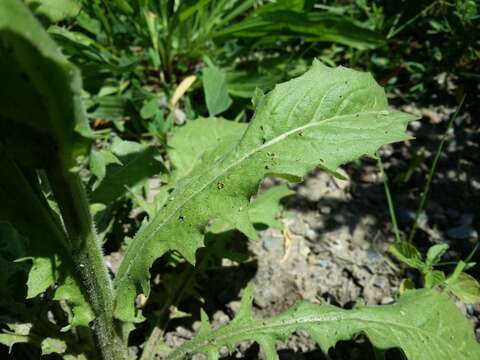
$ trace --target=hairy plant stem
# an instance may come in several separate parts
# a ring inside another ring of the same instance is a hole
[[[103,360],[121,360],[126,359],[126,346],[121,336],[120,328],[113,318],[113,294],[111,280],[104,262],[102,250],[95,231],[85,190],[78,174],[70,171],[68,166],[62,166],[59,160],[55,166],[48,171],[48,175],[51,187],[59,206],[64,224],[70,240],[72,249],[72,257],[84,291],[95,315],[93,330],[98,351]]]

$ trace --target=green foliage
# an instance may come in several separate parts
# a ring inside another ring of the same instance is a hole
[[[68,300],[74,307],[73,324],[87,326],[93,317],[85,298],[77,283],[73,262],[70,256],[70,245],[56,216],[48,207],[44,198],[38,195],[38,183],[31,172],[21,170],[21,166],[36,166],[48,168],[54,163],[73,166],[77,155],[86,154],[89,141],[80,134],[89,134],[88,127],[82,114],[82,106],[80,100],[81,80],[78,71],[58,51],[55,45],[25,7],[16,1],[8,1],[0,3],[0,73],[4,81],[0,91],[0,126],[3,130],[0,151],[1,168],[9,175],[0,177],[1,186],[0,195],[2,204],[0,220],[10,223],[27,242],[25,253],[18,256],[32,261],[27,283],[28,287],[27,299],[36,297],[56,282],[60,285],[54,294],[57,300]]]
[[[185,126],[179,127],[173,130],[171,138],[169,142],[169,155],[173,168],[173,178],[179,179],[189,174],[201,161],[204,155],[224,142],[233,142],[238,141],[247,128],[247,124],[234,122],[219,118],[201,118],[196,120],[188,122]],[[195,138],[195,142],[191,142],[192,138]]]
[[[216,67],[207,67],[203,69],[203,84],[207,108],[210,116],[214,116],[223,112],[229,108],[232,103],[232,101],[228,94],[227,85],[226,72]]]
[[[271,228],[281,229],[282,225],[278,222],[276,218],[279,211],[279,200],[295,193],[285,185],[281,185],[273,187],[258,195],[249,208],[249,216],[253,223],[266,225]]]
[[[279,38],[283,39],[303,37],[309,42],[332,42],[349,46],[359,49],[375,48],[383,44],[384,38],[379,34],[369,29],[359,26],[353,21],[345,16],[324,12],[305,12],[303,1],[296,1],[297,5],[296,9],[286,1],[282,1],[261,7],[244,20],[238,23],[220,31],[215,34],[216,38],[234,37],[251,39],[255,39],[255,45],[265,46],[276,42]]]
[[[78,15],[81,9],[80,1],[75,0],[25,0],[26,4],[37,14],[43,15],[49,18],[53,22],[58,22],[67,18],[72,17]]]
[[[446,272],[435,269],[442,265],[441,258],[445,254],[449,247],[447,244],[438,244],[430,247],[424,260],[418,250],[411,243],[405,242],[398,242],[391,246],[389,250],[397,259],[409,266],[416,269],[423,275],[424,285],[427,289],[437,287],[445,288],[465,303],[470,304],[475,304],[480,303],[480,284],[476,279],[464,272],[476,264],[460,261],[456,265],[451,275],[447,276]]]
[[[57,283],[53,300],[64,300],[71,304],[69,320],[62,330],[68,330],[72,326],[88,326],[92,319],[96,326],[96,334],[100,350],[106,359],[110,359],[120,353],[122,348],[117,346],[113,321],[109,313],[112,309],[109,278],[97,240],[83,187],[77,173],[77,157],[86,155],[89,149],[91,133],[87,123],[81,96],[82,85],[79,71],[64,56],[26,7],[19,0],[7,0],[0,3],[0,71],[3,82],[0,92],[0,125],[2,129],[0,155],[1,166],[10,175],[1,177],[1,219],[11,224],[29,243],[27,256],[34,260],[28,279],[29,288],[28,297],[33,297]],[[36,172],[37,168],[44,169],[62,216],[61,221],[48,205]]]
[[[369,74],[342,67],[328,67],[317,61],[306,71],[311,59],[320,54],[328,62],[335,62],[320,51],[333,44],[344,54],[347,48],[358,54],[384,48],[386,39],[378,29],[383,22],[380,8],[366,21],[355,21],[351,14],[301,0],[258,3],[252,0],[150,1],[1,0],[0,5],[0,195],[0,342],[14,350],[24,342],[36,347],[27,358],[56,354],[67,360],[89,359],[118,360],[127,358],[128,335],[143,318],[141,308],[149,301],[151,267],[158,258],[162,266],[186,269],[178,279],[170,273],[160,277],[166,295],[151,337],[146,341],[142,358],[155,358],[171,307],[196,291],[196,271],[206,271],[221,257],[241,262],[242,255],[228,247],[231,237],[240,233],[254,240],[260,227],[282,228],[278,218],[280,200],[293,193],[285,183],[256,194],[266,176],[297,182],[315,166],[338,177],[337,167],[365,155],[372,157],[381,145],[408,139],[404,129],[413,116],[388,108],[385,92]],[[365,335],[380,352],[398,346],[409,359],[468,359],[480,356],[470,324],[445,294],[452,293],[466,303],[479,302],[480,288],[474,278],[465,273],[474,263],[460,261],[449,276],[437,269],[448,246],[438,244],[429,249],[425,259],[412,244],[398,243],[391,250],[402,261],[423,273],[426,290],[409,291],[394,305],[343,310],[329,305],[301,303],[273,318],[257,320],[252,317],[252,289],[247,287],[238,316],[228,325],[212,331],[204,313],[199,336],[167,354],[169,359],[186,358],[200,351],[216,360],[219,349],[246,340],[257,340],[268,359],[278,359],[274,343],[297,331],[307,331],[325,352],[339,341]],[[101,243],[126,250],[120,266],[112,283]],[[475,19],[476,7],[461,1],[454,16],[465,27]],[[242,99],[251,97],[254,113],[249,123],[245,123],[253,108]],[[50,37],[32,12],[49,28]],[[153,176],[157,184],[153,191],[148,181]],[[213,117],[220,113],[237,121]],[[122,213],[129,221],[116,222]],[[443,26],[430,22],[440,33]],[[197,113],[211,116],[195,119]],[[190,80],[201,78],[201,86]],[[79,67],[85,80],[83,87]]]
[[[353,48],[368,49],[378,47],[384,43],[384,37],[350,17],[341,16],[317,9],[312,3],[301,0],[293,2],[282,0],[275,3],[259,3],[253,0],[213,1],[166,0],[161,2],[147,0],[126,6],[103,1],[82,1],[82,11],[75,19],[69,20],[66,26],[52,26],[48,29],[67,55],[81,68],[90,100],[89,117],[113,122],[119,132],[132,131],[139,137],[143,130],[151,131],[150,125],[143,120],[153,114],[144,107],[147,103],[153,105],[152,96],[169,98],[175,87],[186,77],[194,74],[202,78],[208,112],[201,108],[195,110],[204,115],[215,115],[232,109],[237,99],[228,96],[250,98],[257,86],[265,91],[271,89],[276,83],[301,74],[318,53],[303,56],[312,46],[327,47],[332,43],[343,44]],[[172,108],[160,108],[155,115],[160,124],[159,137],[165,137],[168,127],[163,123],[171,114]],[[201,96],[198,92],[202,87],[194,87],[192,96]],[[132,118],[130,126],[125,127],[125,117]],[[210,59],[208,67],[201,64],[205,59]],[[108,97],[102,94],[105,88],[109,89]],[[261,44],[255,34],[263,37]],[[298,46],[298,39],[302,39],[302,44]],[[279,55],[271,56],[272,52]]]
[[[275,340],[286,341],[289,335],[297,331],[303,331],[313,338],[325,353],[339,341],[350,339],[360,334],[365,335],[378,350],[383,352],[392,348],[400,348],[409,360],[440,359],[472,359],[480,356],[480,349],[471,331],[471,324],[447,297],[434,291],[421,290],[409,292],[400,298],[396,304],[379,307],[358,307],[352,310],[345,310],[327,304],[317,305],[304,302],[300,303],[281,314],[271,318],[255,319],[252,313],[252,304],[253,295],[252,288],[246,288],[239,313],[231,323],[212,331],[205,313],[202,313],[202,327],[195,338],[169,353],[166,358],[170,360],[187,359],[197,353],[204,353],[211,359],[218,359],[218,351],[225,346],[231,350],[236,343],[248,340],[253,340],[259,343],[267,360],[279,359],[275,349]]]
[[[365,154],[372,156],[383,143],[405,140],[404,128],[412,116],[388,108],[384,92],[369,75],[342,68],[331,69],[317,62],[305,75],[286,83],[279,85],[269,94],[258,99],[255,116],[239,141],[223,142],[203,157],[202,162],[191,171],[188,177],[181,180],[169,196],[168,201],[148,225],[142,227],[128,248],[115,281],[116,293],[116,316],[125,321],[138,321],[142,319],[133,306],[138,291],[149,294],[149,269],[155,259],[170,250],[175,250],[182,254],[189,262],[194,263],[196,250],[203,246],[204,232],[218,221],[229,224],[251,238],[257,238],[249,216],[249,199],[256,191],[259,183],[266,175],[273,175],[297,181],[309,170],[317,165],[333,174],[338,166]]]
[[[92,154],[91,161],[91,169],[96,178],[90,197],[90,202],[95,203],[110,204],[125,194],[128,190],[141,185],[145,180],[154,175],[159,174],[165,170],[165,166],[162,161],[159,151],[156,148],[135,142],[125,141],[115,138],[112,143],[110,150],[102,150]]]

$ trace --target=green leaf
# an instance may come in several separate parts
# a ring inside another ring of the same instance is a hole
[[[273,228],[282,229],[282,224],[277,219],[280,212],[280,208],[279,201],[283,198],[296,192],[289,189],[287,185],[280,185],[271,188],[259,194],[251,203],[249,209],[249,217],[254,225],[261,224]],[[208,228],[208,231],[217,234],[226,232],[234,229],[234,226],[227,222],[219,221],[213,221]]]
[[[24,251],[14,254],[18,257],[33,262],[28,274],[27,284],[28,288],[27,298],[35,297],[57,282],[59,286],[55,291],[55,299],[60,300],[66,300],[73,308],[74,316],[71,322],[75,325],[87,326],[93,317],[90,307],[79,287],[79,283],[70,254],[70,246],[59,220],[40,198],[36,194],[19,168],[7,157],[0,146],[0,166],[8,176],[0,176],[0,220],[10,224],[6,225],[9,230],[0,233],[9,243],[24,244]],[[61,291],[62,296],[58,296]],[[20,265],[23,263],[14,263]]]
[[[180,8],[179,14],[179,18],[181,22],[183,22],[193,15],[198,11],[200,11],[207,5],[212,1],[210,0],[198,0],[200,1],[195,1],[194,0],[193,5],[189,5],[188,2],[182,2],[181,5],[184,8]]]
[[[436,265],[440,260],[444,253],[448,250],[449,246],[450,245],[444,244],[437,244],[431,247],[430,247],[427,253],[426,260],[425,262],[427,266],[431,267]]]
[[[203,86],[207,108],[210,116],[214,116],[227,110],[232,103],[232,99],[229,97],[227,87],[227,76],[225,71],[217,67],[207,67],[203,69]]]
[[[48,337],[44,339],[43,339],[41,343],[41,351],[42,355],[47,355],[53,353],[63,354],[66,350],[67,346],[65,342],[62,340],[54,338]]]
[[[252,203],[249,210],[249,216],[253,223],[258,224],[263,224],[273,228],[282,229],[282,224],[276,219],[280,211],[279,202],[284,197],[294,194],[296,192],[290,189],[289,189],[287,185],[280,185],[271,188],[258,195]]]
[[[249,216],[250,199],[256,192],[259,184],[265,176],[271,175],[298,180],[307,172],[318,165],[323,169],[332,172],[340,165],[364,155],[374,156],[376,150],[383,144],[407,139],[404,129],[413,116],[389,109],[383,90],[370,75],[341,67],[329,68],[317,62],[304,75],[280,85],[259,100],[255,115],[242,137],[236,142],[223,142],[208,154],[198,166],[179,182],[164,206],[148,225],[142,227],[128,248],[115,280],[116,294],[116,317],[128,321],[138,321],[142,318],[137,314],[133,305],[138,292],[149,294],[149,269],[155,259],[170,250],[176,250],[190,262],[194,264],[196,250],[203,245],[205,229],[214,221],[226,222],[251,238],[256,238],[256,233]]]
[[[0,76],[2,83],[0,90],[0,139],[11,156],[22,165],[47,168],[59,162],[68,168],[75,166],[77,156],[86,154],[89,149],[91,133],[86,119],[81,97],[81,78],[78,69],[67,61],[53,41],[35,19],[24,4],[17,0],[1,0],[0,5]]]
[[[264,90],[264,91],[269,90],[274,87],[275,83],[280,80],[283,76],[276,74],[269,74],[265,75],[256,73],[251,73],[244,71],[229,71],[227,74],[227,85],[229,94],[239,97],[244,98],[251,98],[257,88]]]
[[[105,178],[107,165],[112,164],[117,164],[121,166],[124,164],[109,150],[103,149],[98,151],[96,150],[92,150],[90,158],[90,169],[92,173],[96,178],[95,182],[92,186],[93,191],[98,185]]]
[[[2,330],[2,333],[0,333],[0,343],[4,345],[9,347],[9,351],[11,351],[12,346],[18,343],[30,343],[34,341],[30,335],[30,331],[32,326],[31,324],[8,324],[9,330]]]
[[[166,170],[162,160],[158,149],[152,146],[129,141],[125,141],[115,138],[110,149],[112,153],[119,161],[117,162],[110,162],[107,166],[104,178],[92,192],[90,198],[91,203],[98,203],[109,204],[117,199],[127,192],[128,189],[140,185],[150,177]]]
[[[418,250],[411,244],[405,241],[397,242],[390,246],[389,251],[391,253],[399,260],[407,265],[416,269],[422,272],[426,271],[426,267],[422,259],[422,257]]]
[[[238,141],[247,127],[247,124],[230,121],[220,118],[201,118],[199,119],[187,122],[184,126],[174,128],[169,144],[168,154],[174,169],[173,177],[177,180],[191,172],[193,168],[198,165],[205,153],[209,152],[223,142],[233,142]]]
[[[123,121],[125,116],[127,103],[126,99],[120,95],[111,95],[107,96],[96,96],[92,99],[96,106],[94,111],[88,113],[88,117],[95,119],[103,119],[108,120],[113,122],[114,124],[120,131],[124,131],[124,126]]]
[[[431,270],[433,271],[428,271],[424,276],[424,284],[425,288],[429,289],[442,284],[444,283],[446,279],[445,274],[441,271],[435,270]]]
[[[447,285],[447,289],[450,291],[462,301],[467,304],[476,304],[480,303],[480,285],[476,279],[469,275],[465,273],[460,273],[459,275],[452,278],[447,279],[446,283]]]
[[[159,103],[158,99],[155,97],[145,102],[140,111],[140,114],[143,119],[149,119],[154,117],[159,109]]]
[[[65,331],[69,330],[71,326],[88,326],[90,322],[94,319],[94,314],[79,286],[77,280],[71,275],[67,275],[63,280],[61,285],[56,290],[53,299],[58,301],[63,300],[67,302],[72,308],[72,315],[69,321],[69,325],[61,330]]]
[[[46,16],[53,22],[58,22],[67,18],[73,17],[79,14],[81,9],[81,5],[79,1],[73,0],[26,0],[26,2],[35,13],[41,14]]]
[[[445,295],[433,290],[424,290],[408,291],[396,304],[380,306],[360,307],[350,310],[346,310],[326,304],[318,305],[302,302],[279,315],[271,318],[257,319],[253,318],[251,309],[252,295],[252,288],[248,287],[245,292],[239,314],[231,323],[216,330],[210,330],[205,320],[199,334],[192,340],[185,343],[168,354],[167,360],[189,359],[196,353],[210,354],[225,346],[230,348],[242,341],[254,340],[259,343],[267,359],[278,359],[275,350],[275,340],[285,341],[292,332],[303,331],[310,335],[326,354],[338,341],[352,339],[363,333],[371,342],[375,348],[382,352],[392,348],[400,348],[409,360],[448,360],[453,359],[466,360],[480,358],[480,347],[475,338],[472,325],[456,307],[454,303]]]
[[[327,12],[309,11],[295,11],[284,7],[280,8],[275,4],[270,4],[259,8],[243,20],[215,33],[214,38],[223,39],[236,37],[255,40],[257,45],[270,45],[276,43],[280,39],[297,39],[301,37],[304,41],[319,42],[333,42],[361,49],[375,48],[385,43],[384,36],[358,24],[354,20],[343,15],[339,15]]]

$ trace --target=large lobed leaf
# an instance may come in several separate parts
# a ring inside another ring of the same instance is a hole
[[[253,319],[251,306],[252,297],[252,287],[247,287],[239,313],[231,323],[216,330],[211,330],[206,317],[202,312],[202,326],[198,335],[167,355],[167,360],[190,359],[194,353],[205,353],[212,359],[218,359],[219,349],[225,346],[231,349],[236,344],[242,341],[253,340],[259,343],[268,360],[279,359],[275,349],[275,340],[285,341],[292,332],[303,331],[309,334],[325,353],[339,341],[351,339],[360,334],[366,335],[374,347],[383,352],[392,348],[400,348],[409,360],[467,360],[480,358],[480,346],[476,341],[471,324],[446,295],[433,290],[417,290],[407,292],[396,304],[383,306],[361,307],[350,310],[346,310],[326,304],[318,305],[305,302],[300,303],[278,316],[264,319]]]
[[[227,223],[253,239],[257,236],[249,216],[250,199],[256,192],[260,181],[268,174],[299,181],[303,175],[317,165],[333,173],[338,166],[366,154],[372,156],[381,145],[406,139],[405,128],[412,115],[389,109],[384,91],[369,74],[341,67],[330,68],[316,62],[308,72],[297,78],[277,86],[268,95],[255,97],[256,113],[240,140],[220,143],[218,147],[203,156],[203,160],[184,178],[180,180],[164,206],[148,225],[142,227],[128,248],[115,280],[116,294],[116,316],[126,321],[142,321],[141,315],[136,313],[133,303],[138,293],[149,294],[149,268],[158,257],[170,250],[175,250],[182,254],[189,262],[194,263],[196,250],[203,245],[204,233],[218,222]]]

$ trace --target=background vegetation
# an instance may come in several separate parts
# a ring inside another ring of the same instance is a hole
[[[377,177],[383,214],[377,215],[384,226],[385,243],[409,239],[409,243],[390,252],[405,264],[396,269],[403,279],[402,287],[432,287],[456,271],[465,273],[469,288],[457,292],[458,297],[470,303],[479,303],[477,255],[480,203],[479,137],[480,17],[476,0],[326,1],[294,0],[263,1],[259,0],[136,0],[54,0],[46,1],[24,0],[69,60],[81,70],[84,90],[81,95],[94,136],[94,149],[80,166],[98,231],[113,272],[127,245],[145,219],[150,218],[163,204],[176,181],[192,168],[198,149],[207,149],[212,139],[195,132],[183,134],[181,128],[200,117],[221,117],[243,125],[250,120],[259,91],[268,92],[274,85],[304,73],[316,58],[329,66],[341,65],[370,72],[385,89],[392,106],[422,118],[409,126],[416,140],[383,149],[380,170],[375,160],[366,160],[368,170],[361,170],[358,162],[345,169],[354,183],[381,172],[384,177]],[[156,262],[151,271],[155,284],[148,302],[140,297],[136,300],[148,321],[131,334],[132,351],[137,351],[151,332],[159,339],[163,334],[159,329],[171,329],[190,312],[198,320],[200,307],[206,307],[212,315],[215,310],[205,294],[209,272],[222,266],[222,259],[240,263],[248,258],[248,252],[231,239],[240,239],[244,236],[232,231],[199,255],[202,259],[196,270],[173,251]],[[33,346],[20,344],[10,350],[2,348],[4,355],[16,359],[39,358],[40,350]],[[276,227],[277,202],[291,193],[285,186],[265,204],[274,211],[261,223]],[[350,344],[346,353],[335,353],[336,358],[353,358],[361,346]],[[2,288],[6,295],[20,298],[27,290]],[[37,309],[50,294],[41,299],[31,299],[27,306]],[[478,319],[478,305],[468,314]],[[437,254],[427,252],[435,243]],[[9,249],[0,260],[9,260]],[[0,302],[6,313],[10,305]],[[9,237],[11,229],[1,228]]]

